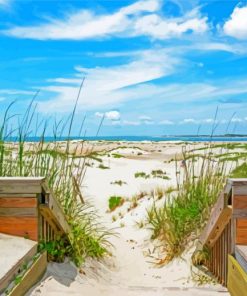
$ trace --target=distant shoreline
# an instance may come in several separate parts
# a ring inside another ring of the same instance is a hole
[[[232,135],[218,135],[214,136],[204,135],[193,135],[159,136],[109,136],[87,137],[76,137],[71,136],[70,138],[66,137],[58,137],[56,138],[47,136],[42,139],[46,142],[61,141],[68,141],[66,140],[75,141],[91,141],[122,142],[174,142],[172,141],[181,142],[247,142],[247,135]],[[27,137],[25,142],[40,142],[42,138],[38,137]],[[18,142],[18,138],[12,137],[5,141],[12,142]]]

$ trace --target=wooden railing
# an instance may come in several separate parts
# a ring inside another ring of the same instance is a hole
[[[64,214],[57,200],[48,187],[44,178],[0,178],[0,232],[13,235],[25,237],[35,241],[44,241],[46,242],[54,239],[56,235],[66,235],[70,232],[70,228],[67,222]]]
[[[234,256],[239,245],[243,246],[247,246],[247,179],[229,179],[224,190],[220,195],[212,211],[208,222],[203,232],[200,237],[200,243],[207,252],[208,254],[208,258],[204,263],[210,272],[212,272],[221,284],[228,286],[229,278],[229,262],[231,262],[231,267],[234,260],[232,256]]]

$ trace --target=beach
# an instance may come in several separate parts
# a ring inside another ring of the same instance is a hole
[[[161,142],[140,142],[136,143],[126,142],[95,142],[91,151],[92,143],[84,143],[84,148],[79,151],[83,155],[90,150],[90,153],[83,183],[82,191],[83,197],[95,207],[102,222],[107,228],[112,229],[115,234],[109,238],[112,245],[111,254],[99,261],[89,259],[78,271],[70,261],[63,263],[50,263],[47,272],[41,282],[28,294],[33,296],[44,295],[110,295],[169,295],[209,295],[229,295],[225,288],[218,284],[212,283],[205,283],[201,286],[195,279],[200,272],[196,267],[192,268],[191,257],[195,248],[195,241],[191,242],[180,258],[173,259],[170,263],[163,265],[159,264],[164,255],[162,245],[159,241],[151,241],[151,233],[146,224],[147,210],[155,203],[161,206],[166,197],[166,190],[176,191],[177,178],[182,178],[183,172],[181,165],[182,154],[184,150],[203,155],[207,147],[205,143]],[[108,201],[110,196],[121,196],[124,200],[123,204],[112,211],[109,210]],[[219,142],[217,147],[211,150],[216,154],[234,153],[227,148],[219,147]],[[243,147],[233,149],[237,153],[241,153]],[[160,187],[163,191],[163,195],[160,194]],[[154,172],[160,172],[160,176]]]

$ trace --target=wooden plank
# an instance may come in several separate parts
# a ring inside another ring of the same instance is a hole
[[[41,193],[41,186],[39,185],[28,184],[30,183],[26,182],[26,184],[20,183],[22,184],[14,183],[14,182],[11,184],[4,184],[0,183],[0,193],[28,193],[26,194],[35,193]]]
[[[24,296],[28,291],[31,288],[41,279],[45,272],[47,267],[47,253],[45,252],[41,254],[41,255],[32,265],[27,271],[23,277],[20,283],[13,288],[9,295],[12,296]]]
[[[53,229],[57,234],[62,233],[64,232],[60,225],[57,223],[56,219],[53,214],[53,213],[49,208],[47,205],[40,205],[39,207],[41,215],[44,217],[44,223],[48,222]],[[45,225],[45,230],[47,227],[47,225]],[[46,237],[46,232],[45,235]]]
[[[37,252],[37,244],[31,248],[13,267],[8,271],[0,281],[0,292],[7,288],[7,287],[11,281],[12,281],[14,276],[18,273],[19,270],[22,265],[30,260]]]
[[[236,259],[241,266],[245,271],[247,274],[247,246],[241,245],[236,245],[235,254]]]
[[[35,241],[39,240],[38,239],[38,223],[37,218],[31,217],[0,217],[0,232],[7,234],[14,235],[22,237],[25,237]]]
[[[55,197],[50,193],[48,197],[48,206],[50,209],[52,213],[60,227],[66,234],[71,233],[71,230],[69,225],[67,221],[64,213]]]
[[[208,239],[209,236],[215,226],[216,223],[221,213],[224,208],[224,195],[222,192],[219,197],[216,203],[211,212],[209,220],[205,228],[200,237],[200,240],[203,245],[205,244]]]
[[[234,195],[233,202],[233,210],[238,209],[246,209],[247,212],[247,195]]]
[[[243,245],[247,245],[247,219],[237,219],[236,224],[236,244]]]
[[[25,194],[21,193],[0,193],[0,198],[36,198],[36,194],[31,194],[33,193],[28,194],[24,193]]]
[[[41,185],[42,181],[43,183],[45,179],[44,177],[0,177],[0,184],[5,184],[10,183],[10,184],[14,182],[17,183],[22,183],[26,184],[28,182],[33,184],[37,184]]]
[[[227,206],[229,207],[224,208],[221,213],[216,223],[208,237],[206,244],[211,247],[215,244],[216,241],[220,236],[224,230],[226,226],[229,222],[231,218],[232,213],[232,209],[231,206]]]
[[[32,208],[37,207],[37,198],[35,197],[29,198],[31,197],[1,197],[0,195],[0,208]]]
[[[208,236],[205,241],[205,244],[211,247],[215,244],[218,239],[228,223],[230,221],[232,213],[232,209],[231,206],[229,206],[221,210],[221,212],[219,215],[217,220],[215,221],[214,219],[214,226],[211,228],[209,229],[211,230],[208,234]]]
[[[246,295],[247,287],[247,275],[240,265],[233,256],[229,255],[228,258],[228,267],[229,265],[228,272],[228,281],[227,286],[231,296],[239,296]]]
[[[37,217],[37,208],[0,208],[0,217]]]
[[[35,193],[41,193],[41,185],[44,179],[45,178],[40,177],[34,178],[36,177],[2,177],[4,178],[0,178],[0,194],[3,193],[14,193],[19,194],[28,193],[26,194]]]

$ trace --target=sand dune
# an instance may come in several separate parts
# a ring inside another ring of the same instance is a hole
[[[146,209],[152,205],[154,199],[148,194],[141,198],[135,208],[131,208],[131,199],[133,195],[142,191],[148,193],[158,186],[167,187],[176,185],[176,175],[174,162],[166,162],[177,153],[181,153],[181,145],[173,143],[163,143],[147,144],[141,143],[134,148],[130,145],[126,148],[120,148],[113,151],[125,157],[114,158],[112,149],[116,146],[116,142],[112,147],[100,151],[107,151],[101,158],[106,169],[101,169],[97,160],[90,160],[91,166],[87,170],[82,190],[85,197],[91,200],[101,216],[104,223],[107,227],[114,228],[118,235],[109,238],[114,247],[111,257],[107,258],[100,262],[88,260],[79,273],[72,263],[67,262],[62,264],[50,263],[44,279],[28,294],[33,296],[78,295],[95,296],[99,295],[118,296],[166,295],[171,296],[180,295],[184,296],[203,295],[207,296],[220,295],[229,295],[221,285],[206,285],[199,288],[192,278],[190,259],[195,246],[189,246],[182,258],[174,260],[166,266],[161,267],[155,266],[156,259],[162,258],[162,252],[157,243],[150,241],[150,231],[146,228],[138,228],[137,223],[145,220]],[[112,195],[118,195],[123,197],[127,200],[122,206],[110,214],[108,210],[108,198]],[[166,173],[167,179],[155,178],[135,178],[135,172],[144,172],[148,174],[153,170],[163,169]],[[113,183],[118,180],[125,182],[122,186]],[[198,148],[204,144],[197,144]]]

